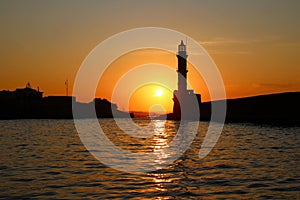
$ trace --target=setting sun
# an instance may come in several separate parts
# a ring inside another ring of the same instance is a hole
[[[173,103],[172,99],[173,95],[172,90],[167,89],[162,86],[153,84],[148,84],[136,89],[130,97],[129,104],[128,103],[129,109],[127,109],[124,105],[124,110],[128,110],[132,112],[135,111],[149,112],[151,109],[151,112],[161,112],[168,113],[172,112],[173,107]]]
[[[162,96],[163,94],[163,90],[161,89],[157,89],[156,92],[155,96]]]

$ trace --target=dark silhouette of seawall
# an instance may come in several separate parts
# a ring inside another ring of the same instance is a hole
[[[241,98],[227,100],[227,107],[226,122],[229,123],[243,122],[246,123],[269,124],[278,125],[285,125],[300,126],[300,92],[288,92],[286,93],[272,94]],[[200,108],[200,119],[203,121],[209,121],[211,114],[211,104],[213,103],[217,104],[222,102],[222,100],[218,101],[208,102],[201,103]]]
[[[272,125],[295,126],[300,126],[300,92],[287,92],[285,93],[271,94],[240,98],[226,100],[226,112],[225,123],[243,123],[266,124]],[[217,100],[219,101],[205,102],[200,103],[200,121],[211,121],[211,112],[212,104],[216,105],[217,108],[219,103],[219,105],[224,105],[224,100]],[[173,113],[170,113],[165,116],[163,115],[156,118],[157,119],[162,119],[166,118],[169,120],[180,120],[180,116]],[[215,114],[215,119],[220,119],[218,111]]]

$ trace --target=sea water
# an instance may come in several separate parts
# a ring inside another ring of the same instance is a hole
[[[155,171],[136,174],[119,171],[103,164],[91,155],[82,143],[72,120],[2,120],[0,124],[0,135],[1,139],[0,150],[1,159],[0,164],[0,198],[35,199],[112,199],[188,199],[243,198],[300,199],[300,127],[283,127],[261,126],[250,124],[225,124],[223,131],[216,145],[207,157],[201,159],[197,156],[208,126],[208,122],[201,122],[197,134],[188,150],[178,159],[166,166],[159,168]],[[131,137],[120,130],[112,119],[100,119],[100,124],[106,135],[112,142],[122,149],[136,153],[144,153],[153,151],[157,148],[162,148],[170,142],[176,134],[179,122],[158,120],[153,122],[159,126],[153,128],[153,137],[144,139]],[[135,123],[141,127],[149,125],[148,120],[136,119]]]

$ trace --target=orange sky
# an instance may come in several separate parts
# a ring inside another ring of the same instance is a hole
[[[65,81],[68,77],[70,86],[69,91],[72,91],[72,87],[77,71],[84,59],[93,48],[101,42],[112,35],[132,28],[152,26],[169,28],[185,33],[203,45],[214,60],[220,70],[225,86],[227,97],[231,98],[288,91],[300,91],[300,59],[299,54],[300,50],[299,1],[262,1],[258,0],[241,2],[235,0],[221,1],[148,1],[92,1],[88,3],[81,1],[16,2],[8,1],[0,1],[0,21],[1,25],[0,40],[0,81],[0,89],[6,89],[13,90],[17,87],[24,87],[28,80],[35,89],[38,85],[46,95],[65,95]],[[175,70],[177,66],[176,57],[165,52],[144,51],[131,53],[121,57],[113,63],[99,84],[96,96],[109,99],[113,87],[118,76],[137,65],[149,62],[158,62],[167,65]],[[148,97],[142,98],[145,89],[141,88],[131,97],[131,109],[140,111],[142,99],[153,99],[152,103],[159,102],[165,105],[169,105],[171,93],[167,91],[162,97],[153,97],[153,91],[149,92]],[[209,95],[205,86],[198,75],[190,71],[188,77],[194,90],[202,95],[204,101],[209,100]],[[121,100],[116,102],[122,108],[125,103]],[[176,88],[176,74],[172,74],[175,78],[172,83]],[[174,44],[175,49],[179,44]]]

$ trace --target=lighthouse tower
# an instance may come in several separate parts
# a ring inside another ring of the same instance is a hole
[[[178,52],[177,56],[178,62],[178,67],[177,71],[178,79],[178,89],[173,92],[173,99],[174,103],[173,110],[173,114],[174,118],[179,119],[183,116],[183,117],[188,118],[195,118],[192,116],[198,116],[199,113],[194,113],[199,111],[199,106],[201,102],[201,98],[200,94],[195,94],[193,90],[188,90],[187,87],[187,58],[188,56],[186,50],[186,46],[182,40],[178,46]],[[198,109],[195,109],[195,101],[197,101],[198,105]],[[184,111],[183,115],[180,114]]]
[[[181,43],[178,46],[178,52],[177,56],[178,60],[178,71],[177,69],[178,77],[178,92],[181,93],[186,91],[187,89],[187,71],[188,73],[187,66],[187,58],[188,56],[186,52],[186,45],[184,44],[182,40],[181,39]]]

